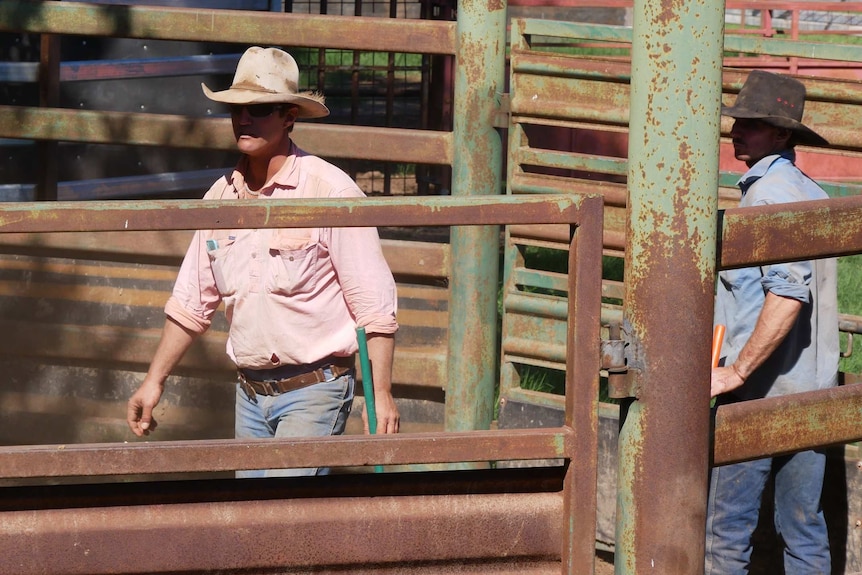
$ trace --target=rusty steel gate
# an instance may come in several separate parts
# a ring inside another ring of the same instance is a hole
[[[430,338],[419,314],[398,316],[407,337],[396,353],[395,383],[419,397],[445,387],[444,431],[261,442],[171,437],[175,441],[84,443],[58,441],[0,447],[0,572],[16,573],[348,572],[353,573],[593,573],[596,539],[615,549],[617,573],[693,574],[701,569],[707,467],[822,445],[862,440],[862,388],[856,386],[722,407],[710,429],[707,391],[712,287],[717,268],[862,252],[862,202],[855,185],[828,184],[832,198],[793,212],[780,207],[734,210],[733,176],[718,171],[719,99],[737,92],[745,74],[721,68],[722,46],[740,52],[840,60],[862,59],[858,47],[723,36],[723,11],[703,1],[662,7],[633,3],[634,28],[513,19],[508,87],[506,94],[506,3],[461,2],[455,23],[205,9],[5,0],[0,5],[0,32],[41,34],[47,48],[60,35],[194,41],[231,38],[231,42],[454,56],[453,127],[444,131],[302,123],[295,132],[298,144],[320,155],[452,167],[452,197],[376,198],[347,202],[250,202],[245,206],[187,200],[8,203],[0,208],[8,317],[1,319],[5,366],[29,362],[30,368],[0,388],[4,417],[35,401],[31,384],[47,373],[71,377],[45,416],[71,420],[80,406],[105,414],[77,386],[99,366],[134,374],[144,370],[155,336],[141,314],[124,323],[90,325],[78,315],[55,330],[42,321],[65,300],[91,306],[113,297],[111,310],[158,310],[171,267],[182,252],[183,232],[203,227],[451,226],[448,243],[386,242],[385,249],[403,294],[442,302],[444,330]],[[38,107],[0,105],[0,137],[54,143],[62,141],[229,151],[234,146],[226,118],[57,108],[48,100]],[[808,80],[814,122],[846,157],[859,157],[862,90],[853,82]],[[610,392],[619,399],[619,455],[611,470],[601,459],[602,414],[616,409],[599,403],[600,368],[610,368]],[[212,381],[223,367],[223,331],[203,340],[184,364],[184,378]],[[328,466],[347,470],[328,477],[236,481],[233,469]],[[548,39],[629,44],[632,60],[557,54]],[[545,147],[547,129],[563,130],[571,142],[610,134],[607,155]],[[524,374],[534,367],[564,373],[564,394],[522,388]],[[193,384],[197,405],[174,405],[191,421],[207,419],[212,386]],[[61,278],[123,273],[124,286],[52,286]],[[600,342],[619,336],[630,351],[625,365],[601,365]],[[549,409],[551,425],[507,426],[514,412],[536,406]],[[625,283],[602,280],[602,254],[625,259]],[[559,253],[566,263],[564,271],[543,269],[532,260],[532,247]],[[503,275],[501,346],[497,352],[497,284]],[[123,385],[107,385],[110,405],[124,402]],[[499,374],[499,429],[491,430]],[[502,195],[502,157],[506,157],[506,194]],[[376,465],[390,466],[388,473],[368,473]],[[504,240],[502,275],[499,262],[501,229]],[[49,49],[42,68],[51,79]],[[671,275],[679,289],[665,288]]]

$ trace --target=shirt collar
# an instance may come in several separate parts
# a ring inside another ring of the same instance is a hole
[[[767,173],[771,166],[777,161],[781,159],[785,159],[792,163],[795,163],[795,152],[792,148],[776,154],[767,156],[761,159],[744,174],[737,183],[738,186],[744,195],[753,184]]]
[[[299,181],[299,170],[300,158],[306,154],[301,150],[291,141],[290,152],[284,164],[276,174],[261,188],[260,193],[263,196],[270,196],[276,187],[285,188],[296,188]],[[244,189],[245,185],[244,174],[246,170],[247,158],[243,155],[239,162],[233,171],[231,177],[231,183],[234,193],[237,197],[241,196],[240,190]]]

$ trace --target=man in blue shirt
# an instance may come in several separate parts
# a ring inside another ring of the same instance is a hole
[[[835,258],[721,271],[717,287],[715,323],[726,325],[720,366],[712,370],[711,395],[721,404],[827,388],[837,384],[838,359],[837,278]],[[762,495],[771,473],[775,474],[775,527],[784,545],[785,575],[832,573],[826,525],[820,501],[825,467],[825,454],[813,450],[790,455],[719,467],[712,469],[707,517],[705,574],[710,575],[748,574],[752,549],[751,536],[757,524]],[[805,97],[804,85],[793,78],[761,71],[751,72],[732,107],[722,107],[722,113],[735,119],[731,134],[736,159],[745,162],[749,169],[737,183],[742,191],[741,207],[822,199],[828,198],[824,191],[794,165],[796,145],[827,145],[826,140],[801,123]]]

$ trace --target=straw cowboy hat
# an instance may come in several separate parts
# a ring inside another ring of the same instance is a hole
[[[275,48],[263,48],[255,46],[247,49],[239,61],[232,84],[228,90],[214,92],[202,83],[203,93],[211,100],[228,104],[269,104],[288,103],[298,106],[298,118],[319,118],[329,115],[329,110],[324,104],[324,97],[316,92],[298,92],[299,69],[293,57],[285,51]]]
[[[721,113],[732,118],[759,119],[771,125],[781,128],[789,129],[795,132],[797,140],[800,144],[820,146],[828,145],[828,141],[806,126],[801,122],[803,115],[806,91],[805,86],[798,80],[785,76],[754,69],[749,75],[739,93],[733,106],[722,106]]]

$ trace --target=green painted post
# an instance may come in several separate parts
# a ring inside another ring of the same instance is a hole
[[[377,423],[375,397],[374,392],[373,375],[367,345],[367,335],[364,327],[356,327],[357,336],[358,350],[359,354],[366,413],[369,427],[369,433],[373,435],[376,434]],[[378,473],[383,472],[383,467],[377,464],[374,471]]]
[[[497,384],[497,289],[499,269],[499,227],[495,226],[452,227],[450,238],[452,257],[448,361],[445,415],[445,429],[449,431],[487,429],[492,421],[495,388]],[[464,0],[458,6],[456,65],[454,107],[454,153],[452,183],[452,196],[495,195],[501,193],[502,141],[494,123],[505,78],[506,2],[493,0]]]
[[[629,190],[624,331],[630,352],[631,398],[624,401],[621,411],[615,569],[617,574],[654,573],[673,575],[702,574],[709,456],[709,384],[717,219],[719,133],[724,5],[706,0],[660,3],[636,0],[634,6],[628,184]]]
[[[376,434],[377,423],[373,379],[368,353],[366,332],[364,327],[359,327],[356,329],[363,386],[363,391],[366,407],[366,413],[368,421],[370,434]]]

